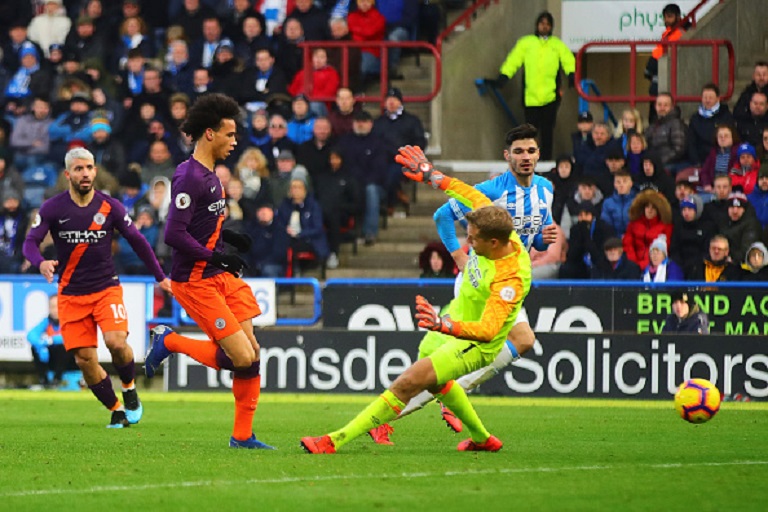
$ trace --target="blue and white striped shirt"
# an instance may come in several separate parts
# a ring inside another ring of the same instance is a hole
[[[505,207],[513,218],[515,229],[527,249],[533,247],[540,251],[545,251],[548,245],[544,243],[541,231],[543,227],[553,224],[552,214],[553,188],[551,182],[542,176],[534,175],[530,188],[519,185],[513,173],[508,171],[493,179],[478,184],[474,187],[488,197],[495,205]],[[434,217],[440,237],[447,249],[452,252],[460,248],[456,235],[454,220],[466,223],[464,214],[471,209],[451,199],[436,211]]]

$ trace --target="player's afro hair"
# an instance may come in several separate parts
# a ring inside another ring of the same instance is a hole
[[[537,130],[532,124],[524,123],[508,131],[506,135],[505,140],[507,147],[511,145],[514,141],[526,139],[536,139],[538,134]]]
[[[207,129],[219,130],[222,120],[227,119],[232,119],[238,122],[240,115],[240,110],[239,106],[235,100],[225,95],[217,93],[209,93],[198,98],[189,110],[188,115],[186,119],[181,126],[181,131],[191,136],[194,141],[200,139]]]

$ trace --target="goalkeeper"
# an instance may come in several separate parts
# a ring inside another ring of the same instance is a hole
[[[499,451],[503,443],[487,431],[471,404],[463,388],[454,384],[454,379],[489,365],[499,353],[529,291],[531,278],[530,258],[514,228],[512,219],[504,208],[491,205],[490,200],[472,187],[435,170],[418,147],[405,146],[395,159],[405,167],[405,175],[412,180],[424,182],[445,191],[448,195],[473,208],[467,215],[467,241],[471,250],[457,297],[448,305],[446,316],[440,317],[423,297],[417,295],[416,302],[418,325],[429,330],[420,344],[420,359],[399,376],[391,386],[343,428],[324,436],[301,438],[301,444],[308,453],[333,453],[347,443],[372,429],[396,418],[411,399],[424,390],[434,394],[464,422],[471,437],[458,445],[458,451]]]

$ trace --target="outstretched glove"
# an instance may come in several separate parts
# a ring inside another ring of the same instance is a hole
[[[230,273],[236,277],[242,277],[243,269],[248,267],[247,263],[237,254],[227,254],[219,252],[214,252],[209,262],[218,268]]]
[[[418,321],[418,326],[433,331],[439,332],[453,336],[458,337],[460,333],[460,328],[454,324],[448,317],[440,317],[435,311],[432,305],[421,295],[417,295],[416,300],[416,308],[417,312],[415,317]]]
[[[417,146],[406,146],[399,148],[399,154],[395,156],[395,160],[403,166],[403,172],[405,176],[414,181],[427,183],[436,189],[445,190],[450,182],[450,178],[445,176],[442,172],[436,170],[423,153],[422,149]]]
[[[252,240],[250,236],[246,234],[239,233],[229,229],[224,229],[222,232],[222,237],[224,242],[236,248],[238,252],[243,253],[247,252],[252,247]]]

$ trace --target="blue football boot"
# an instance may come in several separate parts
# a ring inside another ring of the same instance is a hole
[[[229,445],[232,448],[259,449],[272,450],[276,450],[276,448],[272,446],[266,444],[258,440],[253,433],[247,440],[241,441],[238,440],[233,437],[230,438]]]
[[[146,378],[153,378],[158,369],[171,354],[165,345],[164,340],[167,335],[173,332],[172,328],[162,325],[160,325],[150,330],[150,348],[145,357],[145,363],[144,367]]]

